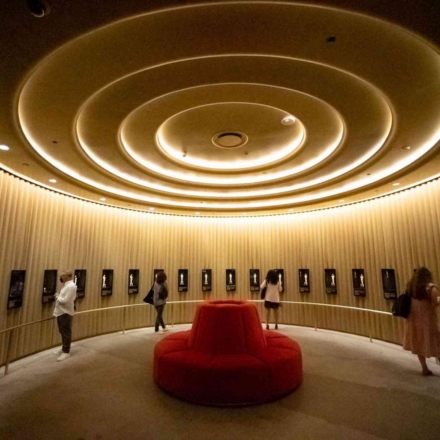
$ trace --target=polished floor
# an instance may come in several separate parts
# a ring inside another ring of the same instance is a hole
[[[292,326],[281,326],[280,332],[297,340],[302,346],[305,378],[302,385],[296,392],[276,402],[244,408],[215,408],[186,403],[169,396],[156,387],[152,379],[152,356],[155,343],[165,336],[148,328],[97,337],[73,343],[71,359],[57,363],[53,349],[10,364],[9,375],[3,376],[4,369],[0,369],[0,439],[38,440],[55,439],[167,439],[209,440],[220,439],[314,439],[405,439],[438,440],[440,436],[440,366],[433,361],[428,362],[435,375],[423,378],[416,356],[403,351],[399,346],[352,335]],[[170,327],[170,333],[188,329],[189,325]]]

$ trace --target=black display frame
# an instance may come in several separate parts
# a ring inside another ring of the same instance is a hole
[[[260,270],[258,269],[250,269],[249,272],[250,291],[252,292],[261,290],[260,289],[261,282],[260,279]]]
[[[281,284],[281,288],[280,293],[284,293],[286,284],[285,276],[285,272],[284,269],[272,269],[277,273],[279,280],[279,281]]]
[[[395,273],[395,269],[391,268],[384,268],[386,269],[381,269],[382,279],[383,294],[385,299],[397,299],[397,286]]]
[[[52,303],[55,301],[55,297],[57,286],[58,269],[47,269],[44,271],[44,275],[42,291],[42,303],[45,304]]]
[[[87,270],[83,269],[75,269],[74,274],[74,282],[77,287],[77,294],[76,298],[79,299],[83,299],[85,296],[86,288]]]
[[[300,293],[304,293],[309,294],[311,290],[310,283],[310,270],[306,268],[300,268],[302,269],[298,269],[299,291]]]
[[[112,269],[104,269],[102,270],[101,283],[101,297],[105,297],[112,296],[113,292],[114,276],[114,270]]]
[[[326,294],[331,294],[336,295],[337,293],[337,273],[336,269],[332,268],[325,268],[324,271],[325,284]]]
[[[366,295],[366,289],[365,270],[362,268],[355,268],[357,269],[352,269],[352,282],[353,292],[354,296],[359,297],[365,297]]]
[[[128,274],[127,286],[127,290],[128,294],[138,294],[139,292],[140,271],[139,269],[129,269]]]
[[[236,289],[236,270],[234,269],[226,269],[225,273],[226,291],[235,291]]]
[[[178,269],[178,277],[177,282],[178,292],[186,292],[188,291],[189,283],[189,270],[187,269]]]
[[[12,309],[21,308],[23,304],[24,291],[26,275],[26,270],[12,270],[11,273],[9,286],[7,306],[8,310]]]
[[[202,292],[207,292],[212,290],[212,269],[202,269],[201,276],[202,288]]]

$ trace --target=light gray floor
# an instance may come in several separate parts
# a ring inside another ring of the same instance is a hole
[[[58,363],[52,349],[11,364],[7,377],[0,369],[0,439],[36,440],[41,439],[186,439],[190,440],[207,439],[314,439],[440,439],[440,366],[430,361],[434,376],[422,377],[416,356],[406,353],[398,346],[347,334],[289,326],[280,326],[280,332],[298,341],[302,347],[305,377],[302,386],[289,396],[273,403],[243,408],[214,408],[185,403],[166,394],[156,387],[152,379],[152,358],[154,346],[164,335],[149,328],[102,336],[74,343],[70,360]],[[190,329],[189,325],[175,326],[170,332]]]

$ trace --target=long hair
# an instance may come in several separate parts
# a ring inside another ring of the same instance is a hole
[[[427,285],[432,282],[432,275],[429,269],[425,267],[421,267],[415,271],[406,286],[406,292],[414,298],[419,300],[428,299],[428,295],[426,289]]]
[[[267,284],[269,284],[276,285],[278,282],[278,276],[275,270],[269,270],[267,273],[266,278]]]

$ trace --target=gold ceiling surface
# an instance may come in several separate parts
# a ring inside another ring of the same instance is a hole
[[[1,0],[1,86],[0,144],[9,146],[9,151],[0,151],[0,167],[25,179],[77,197],[123,207],[178,214],[227,215],[285,213],[352,203],[392,192],[439,176],[440,164],[440,3],[387,1],[387,7],[372,6],[366,1],[265,2],[244,1],[192,2],[127,0],[123,2],[47,1],[46,15],[37,18],[30,13],[29,3]]]

